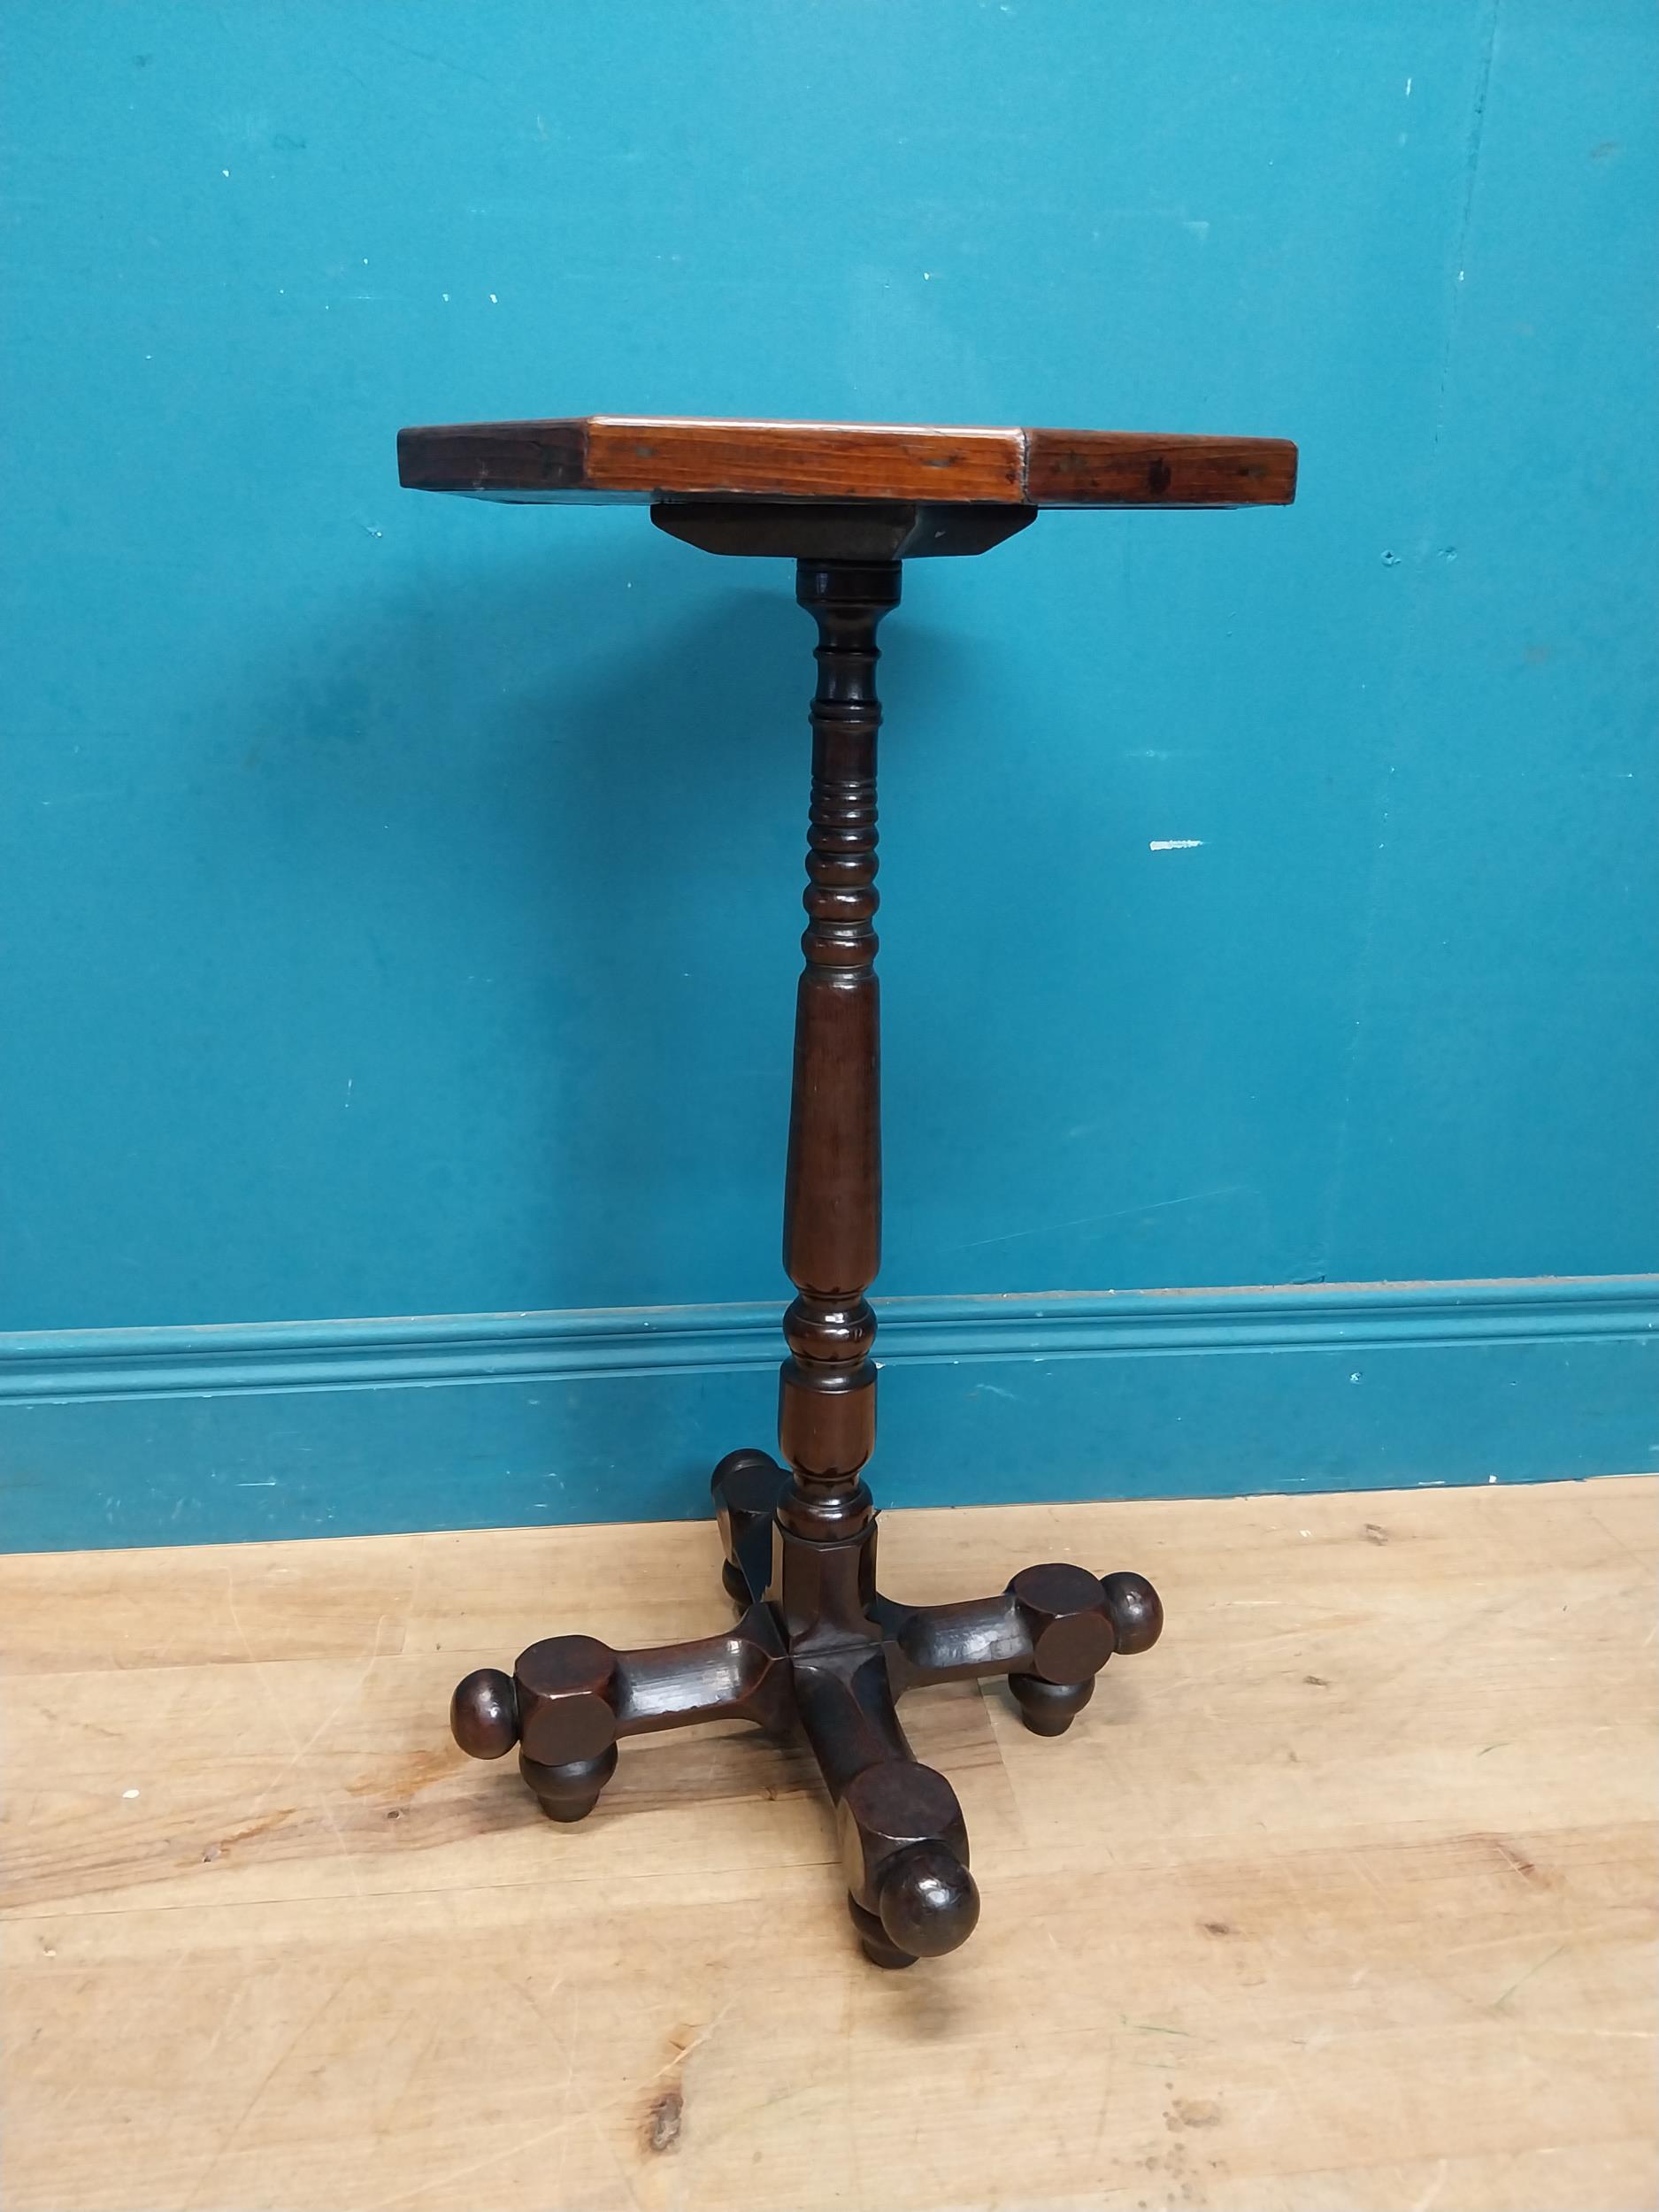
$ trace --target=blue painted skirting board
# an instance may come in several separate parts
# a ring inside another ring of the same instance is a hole
[[[53,1549],[616,1518],[692,1518],[707,1511],[706,1469],[735,1444],[772,1441],[780,1306],[604,1310],[0,1335],[0,1549]],[[884,1379],[875,1476],[883,1502],[935,1505],[1125,1495],[1182,1495],[1536,1479],[1632,1471],[1659,1465],[1659,1276],[878,1301]]]

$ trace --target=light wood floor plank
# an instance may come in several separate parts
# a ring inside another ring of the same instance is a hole
[[[884,1517],[883,1584],[918,1599],[980,1594],[1037,1558],[1141,1567],[1163,1589],[1171,1625],[1155,1653],[1109,1668],[1092,1706],[1058,1744],[1029,1736],[996,1686],[951,1686],[905,1702],[917,1752],[951,1775],[967,1813],[985,1917],[964,1953],[892,1978],[863,1964],[844,1919],[826,1808],[806,1755],[715,1728],[631,1742],[597,1815],[575,1830],[549,1827],[510,1771],[462,1760],[443,1728],[455,1677],[565,1627],[635,1644],[703,1632],[724,1621],[710,1526],[548,1530],[0,1560],[5,1788],[0,2177],[8,2212],[186,2212],[192,2207],[328,2212],[799,2208],[799,2212],[1187,2207],[1302,2212],[1652,2207],[1659,2194],[1655,2139],[1658,1482],[1617,1482],[1340,1496],[1004,1509]]]

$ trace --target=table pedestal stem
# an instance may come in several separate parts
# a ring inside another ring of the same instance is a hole
[[[569,1823],[590,1813],[615,1768],[619,1737],[718,1717],[746,1719],[777,1735],[802,1726],[834,1802],[851,1917],[867,1958],[891,1969],[955,1949],[971,1934],[979,1911],[961,1809],[946,1778],[916,1761],[896,1717],[898,1697],[918,1684],[1004,1675],[1027,1725],[1041,1735],[1062,1734],[1089,1701],[1096,1675],[1112,1655],[1146,1650],[1160,1633],[1162,1607],[1144,1578],[1055,1563],[1024,1569],[995,1598],[910,1609],[879,1594],[875,1509],[862,1475],[875,1441],[875,1318],[866,1295],[879,1264],[880,1190],[876,858],[877,625],[900,600],[899,561],[801,560],[796,596],[818,622],[803,971],[798,986],[783,1262],[797,1293],[785,1317],[779,1427],[783,1465],[758,1449],[731,1453],[713,1472],[726,1559],[721,1578],[741,1616],[731,1632],[654,1651],[618,1651],[582,1634],[546,1639],[519,1655],[513,1671],[480,1669],[457,1687],[450,1725],[463,1750],[490,1759],[518,1744],[523,1777],[550,1818]]]

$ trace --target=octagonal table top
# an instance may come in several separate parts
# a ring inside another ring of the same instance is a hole
[[[590,416],[405,428],[398,435],[399,479],[405,487],[518,503],[641,502],[692,498],[782,502],[899,501],[1039,508],[1217,508],[1288,503],[1294,496],[1297,448],[1282,439],[1120,431]]]

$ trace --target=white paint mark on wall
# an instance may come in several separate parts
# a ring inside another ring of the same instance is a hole
[[[137,1787],[125,1789],[122,1793],[124,1800],[136,1800],[140,1795],[140,1792]]]
[[[1156,852],[1161,851],[1199,849],[1204,841],[1193,838],[1155,840],[1149,841],[1149,850]]]

